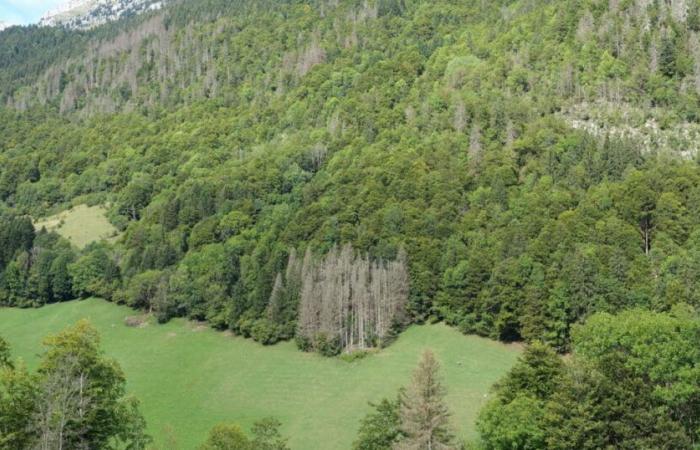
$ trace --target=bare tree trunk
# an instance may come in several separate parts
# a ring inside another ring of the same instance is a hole
[[[335,247],[317,264],[313,264],[309,250],[304,259],[301,278],[298,335],[312,342],[320,333],[331,339],[337,339],[342,349],[347,352],[357,348],[364,349],[374,345],[374,338],[380,343],[387,337],[395,323],[403,320],[408,296],[408,284],[407,259],[405,253],[402,249],[396,261],[385,263],[381,260],[373,263],[368,258],[356,255],[351,246],[346,244],[339,253]],[[293,263],[291,256],[289,266]]]

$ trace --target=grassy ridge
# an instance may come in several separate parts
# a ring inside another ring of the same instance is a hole
[[[347,449],[354,438],[359,421],[368,410],[367,403],[395,393],[399,386],[406,384],[423,348],[432,347],[442,364],[455,426],[465,438],[474,439],[474,418],[490,387],[513,363],[518,354],[518,349],[476,337],[465,336],[443,325],[415,326],[404,332],[395,344],[379,353],[351,363],[298,352],[291,342],[267,348],[248,340],[233,337],[179,319],[165,325],[149,325],[141,328],[125,327],[123,319],[133,311],[99,300],[88,300],[49,306],[34,310],[0,309],[0,334],[9,339],[14,355],[23,357],[31,367],[36,364],[42,336],[55,332],[82,318],[87,318],[101,331],[105,351],[120,362],[127,375],[130,391],[139,397],[151,431],[159,448],[190,449],[202,441],[211,426],[220,421],[238,422],[247,427],[265,415],[273,415],[283,421],[285,434],[292,437],[291,444],[294,449]]]

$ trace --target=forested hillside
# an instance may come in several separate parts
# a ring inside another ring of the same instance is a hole
[[[154,312],[163,322],[176,315],[198,319],[266,343],[297,337],[301,346],[330,354],[385,343],[408,323],[441,319],[463,331],[505,340],[541,340],[564,352],[570,348],[570,328],[595,312],[617,312],[634,306],[664,312],[679,302],[700,307],[700,170],[696,161],[700,131],[700,4],[694,0],[518,0],[514,1],[450,0],[206,0],[173,2],[162,9],[86,31],[28,27],[0,31],[0,271],[0,304],[32,306],[79,297],[98,296]],[[115,243],[95,243],[80,251],[56,234],[33,230],[32,221],[82,203],[109,206],[109,220],[123,233]],[[310,313],[299,323],[300,303]],[[316,294],[304,296],[304,284]]]

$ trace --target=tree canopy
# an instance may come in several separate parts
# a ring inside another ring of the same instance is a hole
[[[478,428],[488,449],[585,448],[691,448],[698,439],[697,419],[700,415],[700,393],[698,387],[700,320],[691,307],[680,305],[668,313],[657,313],[636,309],[613,315],[602,313],[595,314],[583,325],[576,327],[573,336],[573,354],[566,363],[551,349],[541,344],[530,345],[514,368],[494,389],[495,396],[479,415]]]
[[[161,10],[85,31],[16,27],[0,33],[2,94],[0,125],[0,243],[0,304],[34,306],[75,297],[100,296],[154,312],[162,322],[176,315],[201,320],[269,344],[296,336],[302,291],[274,291],[279,274],[284,286],[291,254],[311,251],[316,260],[347,244],[374,265],[405,259],[407,270],[406,323],[438,318],[465,331],[503,340],[539,340],[568,352],[572,327],[597,311],[614,313],[634,306],[663,311],[681,302],[697,307],[700,176],[695,160],[700,57],[697,2],[606,3],[588,0],[489,2],[465,1],[221,1],[172,2]],[[109,218],[122,233],[115,243],[94,244],[79,253],[61,240],[31,229],[29,215],[35,218],[81,203],[109,205]],[[34,38],[35,52],[20,51]]]

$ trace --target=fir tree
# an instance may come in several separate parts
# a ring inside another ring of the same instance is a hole
[[[423,355],[418,367],[414,373],[412,383],[400,396],[400,417],[401,423],[400,428],[406,437],[392,447],[396,450],[444,450],[455,449],[454,438],[449,429],[448,422],[450,414],[444,400],[446,392],[439,375],[439,364],[431,350],[426,350]]]

